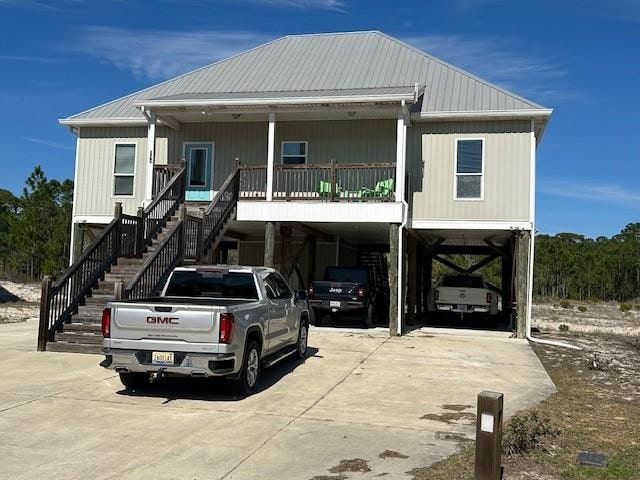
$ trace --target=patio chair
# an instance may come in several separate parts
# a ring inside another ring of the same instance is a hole
[[[331,188],[332,186],[330,181],[320,180],[319,185],[317,192],[318,191],[320,197],[329,197],[331,194]],[[336,196],[340,196],[342,192],[342,190],[339,185],[336,185]]]
[[[389,178],[387,179],[378,181],[373,189],[367,187],[363,187],[360,192],[362,197],[389,197],[394,191],[395,182],[393,178]]]

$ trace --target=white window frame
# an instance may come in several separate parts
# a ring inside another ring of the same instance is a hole
[[[138,147],[138,141],[122,141],[120,142],[114,142],[112,154],[112,167],[111,174],[112,180],[111,185],[112,189],[112,198],[134,198],[136,193],[136,179]],[[116,165],[116,151],[118,145],[134,145],[134,166],[133,173],[126,173],[122,174],[115,171]],[[133,177],[133,183],[132,194],[128,195],[120,194],[116,195],[115,190],[115,176],[123,177],[124,176]]]
[[[299,157],[304,156],[305,161],[303,162],[305,166],[308,162],[308,141],[296,140],[282,140],[281,143],[281,164],[285,165],[284,160],[285,157]],[[284,145],[288,143],[305,144],[305,155],[284,155]]]
[[[463,137],[459,138],[456,138],[454,151],[453,172],[453,197],[455,201],[462,202],[473,202],[484,201],[484,196],[485,190],[484,186],[485,182],[485,147],[486,141],[485,137]],[[481,140],[482,142],[481,165],[481,173],[457,173],[458,153],[458,143],[461,141],[468,141],[470,140],[474,141]],[[457,184],[458,186],[458,176],[481,176],[480,189],[480,197],[476,198],[472,198],[458,197]]]

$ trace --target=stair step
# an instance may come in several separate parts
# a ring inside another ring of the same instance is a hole
[[[100,334],[101,336],[101,322],[94,322],[92,323],[77,323],[65,324],[63,328],[64,328],[64,333],[85,332]]]
[[[69,343],[86,344],[97,344],[102,345],[103,341],[103,335],[91,333],[93,332],[85,333],[68,332],[64,331],[66,332],[55,334],[56,341]]]
[[[58,341],[59,342],[48,342],[46,346],[46,351],[59,352],[77,353],[96,354],[102,354],[101,350],[102,346],[95,344],[88,344],[70,343]]]

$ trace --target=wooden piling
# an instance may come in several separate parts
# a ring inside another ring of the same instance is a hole
[[[275,236],[275,222],[265,222],[265,231],[264,254],[264,266],[269,267],[274,267]]]
[[[399,240],[399,224],[390,224],[389,229],[389,253],[387,258],[388,266],[389,300],[389,332],[390,336],[398,336],[398,330],[398,262]]]

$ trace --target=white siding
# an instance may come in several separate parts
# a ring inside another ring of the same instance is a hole
[[[413,193],[412,218],[416,220],[501,220],[528,221],[530,217],[530,199],[531,121],[493,121],[480,122],[417,123],[412,127],[408,147],[408,162],[415,173],[421,170],[420,159],[424,166],[424,175],[416,176],[423,181],[412,181]],[[458,201],[454,199],[454,170],[456,138],[485,138],[484,201]]]

